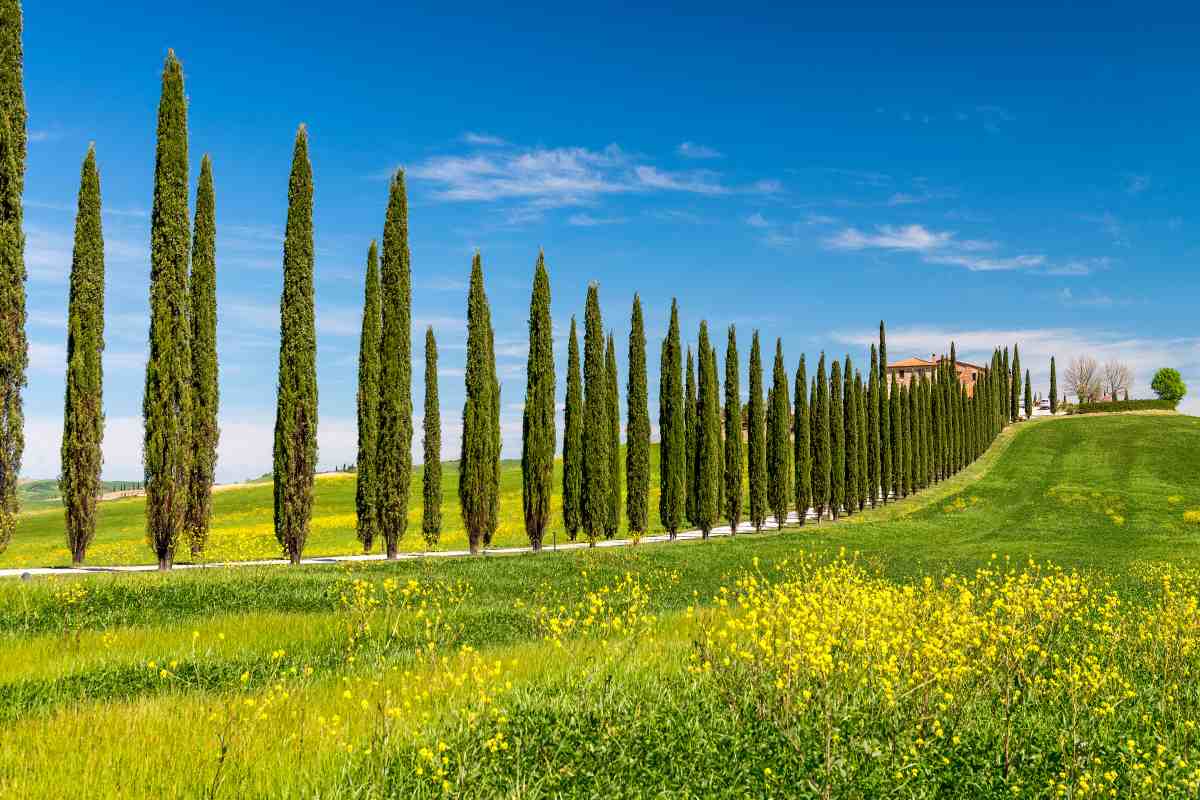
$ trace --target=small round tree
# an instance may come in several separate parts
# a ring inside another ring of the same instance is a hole
[[[1178,404],[1186,394],[1187,388],[1178,370],[1165,367],[1159,369],[1155,374],[1151,383],[1152,390],[1158,395],[1159,399]]]

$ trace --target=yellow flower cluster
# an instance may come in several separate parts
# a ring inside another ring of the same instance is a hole
[[[565,600],[554,602],[541,597],[533,609],[535,626],[542,639],[561,648],[565,639],[575,635],[598,635],[604,640],[621,635],[636,635],[651,629],[657,619],[651,611],[651,591],[638,573],[626,572],[623,576],[612,581],[595,586],[586,583],[578,599],[573,602]],[[586,582],[588,576],[585,570],[581,576]]]

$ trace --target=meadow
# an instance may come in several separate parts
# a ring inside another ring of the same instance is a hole
[[[920,495],[838,522],[702,542],[476,559],[51,578],[0,582],[0,797],[83,797],[443,797],[1195,797],[1200,785],[1200,488],[1200,418],[1116,415],[1039,421],[1011,427],[974,466]]]

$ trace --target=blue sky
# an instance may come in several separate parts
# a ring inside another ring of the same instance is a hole
[[[1077,6],[781,9],[751,4],[632,10],[594,5],[585,12],[473,6],[401,8],[397,4],[217,3],[25,4],[25,60],[30,143],[26,197],[30,357],[25,475],[57,475],[63,382],[67,279],[79,163],[94,140],[102,178],[108,280],[105,477],[140,476],[140,408],[147,333],[148,251],[155,119],[162,59],[172,46],[185,66],[194,183],[202,153],[213,155],[217,191],[222,433],[218,479],[239,480],[270,468],[282,242],[290,151],[297,124],[308,123],[314,172],[321,463],[328,466],[355,458],[354,391],[364,263],[369,240],[381,236],[389,171],[403,164],[409,175],[414,318],[440,337],[445,458],[458,453],[466,284],[472,252],[482,250],[503,382],[505,457],[518,456],[528,293],[538,247],[546,249],[562,376],[568,319],[581,313],[588,281],[599,281],[605,318],[624,350],[632,295],[639,290],[647,312],[652,414],[656,418],[657,356],[672,296],[678,296],[688,337],[708,318],[723,353],[725,325],[737,324],[744,359],[752,330],[783,339],[788,366],[823,349],[863,361],[880,317],[887,319],[891,356],[927,355],[955,339],[964,358],[986,358],[993,343],[1019,342],[1037,388],[1044,391],[1049,354],[1124,358],[1135,368],[1137,396],[1158,366],[1178,366],[1200,396],[1200,340],[1195,328],[1200,247],[1196,20],[1147,3],[1090,10]],[[419,349],[413,405],[421,407]]]

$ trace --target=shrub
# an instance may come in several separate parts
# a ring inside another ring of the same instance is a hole
[[[1185,396],[1187,389],[1177,369],[1163,367],[1159,369],[1152,380],[1151,387],[1161,400],[1168,401],[1175,405]]]
[[[1176,402],[1163,399],[1155,400],[1144,399],[1109,402],[1083,403],[1073,407],[1068,413],[1081,414],[1128,411],[1159,410],[1174,410],[1177,404]]]

